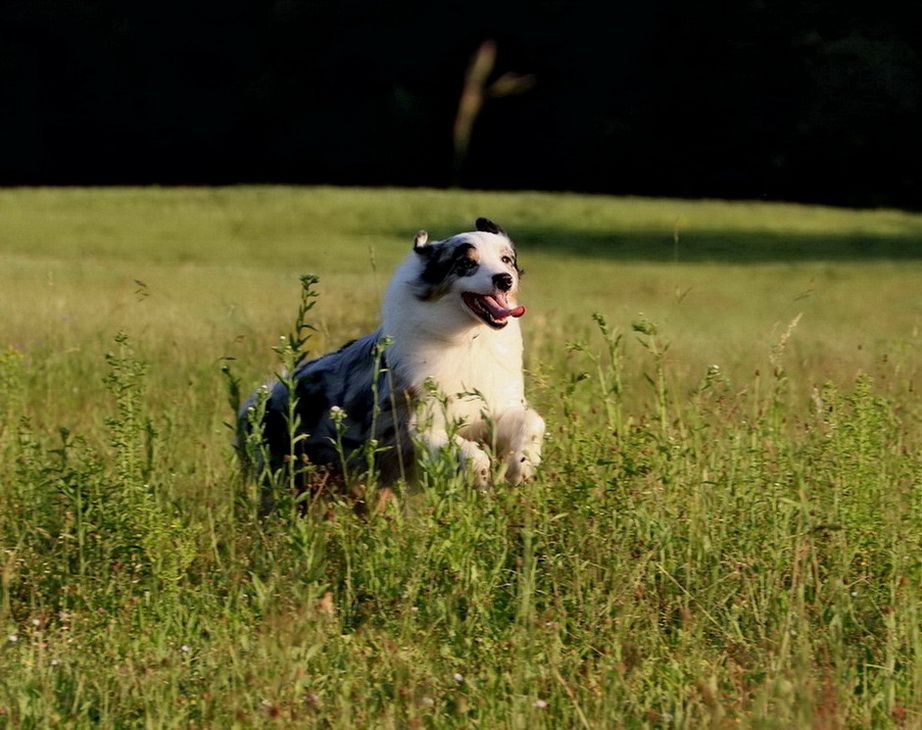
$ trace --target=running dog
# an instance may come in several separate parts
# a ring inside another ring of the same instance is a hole
[[[521,275],[514,245],[500,225],[479,217],[472,232],[461,233],[442,241],[429,241],[425,230],[416,235],[411,252],[397,269],[387,289],[382,309],[382,327],[334,352],[300,366],[295,373],[297,408],[300,419],[295,446],[296,458],[337,470],[351,456],[357,464],[370,440],[374,439],[377,466],[385,481],[410,476],[418,460],[435,458],[447,449],[455,454],[461,466],[481,488],[490,483],[496,459],[495,476],[516,485],[532,478],[540,461],[545,422],[525,401],[522,365],[523,344],[519,321],[526,308],[516,303]],[[272,470],[280,467],[291,453],[287,415],[289,392],[284,382],[276,382],[269,392],[262,427]],[[248,431],[253,398],[240,411],[242,434]]]

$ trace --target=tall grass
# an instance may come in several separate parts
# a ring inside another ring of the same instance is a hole
[[[530,397],[549,423],[543,466],[533,484],[478,493],[446,465],[435,464],[415,491],[396,485],[395,494],[358,511],[354,495],[335,493],[305,510],[279,509],[261,517],[258,490],[239,474],[231,447],[233,414],[219,356],[196,362],[171,348],[151,322],[129,336],[112,332],[98,353],[89,338],[69,354],[32,344],[3,350],[0,366],[0,724],[12,727],[80,726],[603,727],[914,727],[922,719],[922,444],[911,334],[904,334],[907,355],[872,346],[873,375],[856,367],[864,351],[828,378],[801,358],[806,321],[793,314],[739,357],[745,368],[700,362],[692,373],[683,333],[653,316],[588,311],[580,319],[549,315],[531,322]],[[282,356],[320,350],[340,332],[320,313],[345,306],[321,287],[318,307],[301,313],[319,331]],[[263,359],[231,362],[240,391],[271,372],[282,324],[265,338]],[[297,277],[290,274],[282,311],[288,321],[298,308]],[[237,336],[234,323],[216,335],[218,352]],[[169,294],[157,285],[134,312]]]

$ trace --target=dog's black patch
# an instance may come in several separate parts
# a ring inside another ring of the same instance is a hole
[[[449,278],[453,275],[458,277],[471,276],[476,272],[479,265],[475,245],[468,243],[462,243],[457,245],[439,244],[425,247],[419,250],[426,258],[426,263],[420,275],[420,281],[422,285],[417,295],[420,300],[429,300],[441,293],[449,282]]]
[[[500,226],[488,218],[483,217],[479,217],[475,223],[476,230],[478,231],[501,235],[506,235],[505,230]]]
[[[484,217],[480,217],[475,221],[476,230],[505,236],[509,237],[504,229],[493,221]],[[509,240],[513,254],[513,266],[520,278],[524,274],[524,270],[519,268],[517,263],[515,246],[511,239]]]

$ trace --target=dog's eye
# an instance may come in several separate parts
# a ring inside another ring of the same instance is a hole
[[[509,256],[502,256],[501,261],[505,264],[509,266],[513,266],[514,264],[514,260]]]
[[[455,267],[456,271],[460,273],[468,273],[477,267],[476,263],[470,259],[465,258],[460,260],[459,260]]]

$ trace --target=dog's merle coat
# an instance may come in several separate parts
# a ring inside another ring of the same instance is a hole
[[[314,465],[340,465],[340,457],[337,451],[335,422],[330,416],[330,409],[336,405],[345,411],[341,441],[344,453],[355,458],[361,453],[362,447],[369,438],[376,438],[380,443],[395,446],[398,442],[396,413],[403,410],[391,397],[384,356],[378,358],[377,374],[375,369],[376,353],[381,336],[380,330],[345,345],[339,350],[304,364],[295,372],[297,411],[300,418],[298,433],[307,436],[296,443],[296,454],[305,456]],[[287,415],[289,393],[286,385],[279,380],[271,389],[263,424],[263,435],[271,458],[270,465],[273,470],[279,468],[290,451]],[[380,465],[385,477],[391,479],[399,475],[393,471],[400,466],[391,459],[382,459]],[[377,380],[380,409],[375,414],[373,380]]]
[[[315,464],[338,468],[341,462],[336,443],[336,423],[330,409],[343,409],[341,441],[345,455],[360,456],[369,438],[385,449],[377,455],[377,464],[385,481],[410,473],[415,460],[451,447],[481,486],[489,482],[491,462],[484,446],[495,446],[494,456],[506,467],[499,472],[514,484],[530,477],[539,462],[544,422],[525,402],[522,375],[522,347],[518,319],[526,310],[514,303],[520,275],[514,246],[501,227],[482,217],[473,231],[430,243],[424,230],[416,235],[413,250],[395,273],[384,300],[382,328],[316,360],[303,364],[295,373],[299,427],[295,453]],[[279,468],[290,451],[287,411],[289,394],[284,382],[272,385],[262,429],[272,470]],[[253,398],[240,413],[241,427],[247,429],[247,410]],[[387,348],[380,348],[385,335],[392,341]]]

